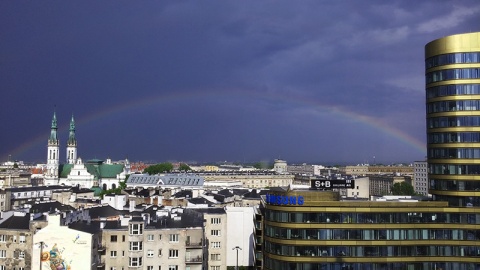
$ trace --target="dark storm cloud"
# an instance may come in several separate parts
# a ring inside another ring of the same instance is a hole
[[[181,1],[37,1],[4,1],[0,3],[0,86],[2,97],[0,120],[3,124],[0,149],[0,156],[4,161],[9,153],[18,159],[44,161],[44,143],[34,139],[48,136],[50,120],[54,104],[61,124],[61,141],[64,145],[70,113],[74,113],[78,121],[79,155],[85,158],[110,156],[116,160],[127,156],[135,160],[261,160],[281,157],[287,160],[365,162],[374,154],[388,162],[422,159],[424,153],[411,145],[411,141],[424,142],[424,45],[434,39],[453,34],[479,30],[480,3],[469,1],[320,1]],[[115,107],[126,108],[104,118],[94,117]]]

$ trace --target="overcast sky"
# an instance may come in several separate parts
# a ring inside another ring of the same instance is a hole
[[[424,45],[435,39],[454,34],[480,31],[480,0],[454,1],[357,1],[81,1],[0,1],[0,161],[7,161],[8,155],[17,160],[46,162],[46,148],[53,111],[58,115],[61,159],[64,163],[69,121],[73,112],[76,122],[79,157],[84,159],[101,158],[166,161],[235,161],[239,162],[270,161],[278,157],[289,161],[327,164],[344,163],[384,163],[422,161],[426,154],[424,56]]]

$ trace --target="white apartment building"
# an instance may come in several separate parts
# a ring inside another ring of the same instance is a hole
[[[414,164],[414,174],[413,185],[415,192],[421,194],[425,196],[428,196],[428,188],[429,190],[428,182],[428,178],[427,161],[415,161]]]

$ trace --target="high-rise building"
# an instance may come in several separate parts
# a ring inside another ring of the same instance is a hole
[[[429,192],[436,201],[448,201],[451,206],[480,206],[480,32],[443,37],[428,43],[425,48],[427,132],[427,146],[430,184]]]
[[[435,201],[424,198],[402,198],[384,197],[374,201],[341,199],[339,192],[310,189],[273,188],[263,197],[255,217],[255,235],[256,269],[288,270],[293,269],[316,270],[335,270],[346,269],[363,270],[392,269],[433,270],[480,269],[480,83],[480,32],[445,37],[426,44],[426,93],[428,150],[429,190]]]

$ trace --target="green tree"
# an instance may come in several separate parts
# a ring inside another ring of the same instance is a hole
[[[392,190],[392,195],[410,195],[408,196],[416,195],[416,194],[413,187],[410,183],[403,181],[404,182],[399,182],[394,184],[392,187],[391,192]]]
[[[19,167],[17,163],[15,162],[13,166],[14,169],[18,169]]]
[[[189,171],[193,170],[187,165],[188,164],[183,163],[181,163],[178,169],[180,170],[178,171],[186,171],[184,172]]]
[[[161,164],[152,165],[144,169],[143,173],[148,173],[149,175],[153,175],[161,173],[170,172],[173,170],[173,165],[170,163],[159,163]]]
[[[253,164],[253,167],[257,169],[269,169],[273,168],[273,165],[270,166],[267,162],[257,162]]]
[[[127,175],[125,179],[127,179],[124,181],[120,181],[119,183],[119,187],[117,187],[121,190],[127,189],[126,188],[126,181],[128,179],[129,175]]]

